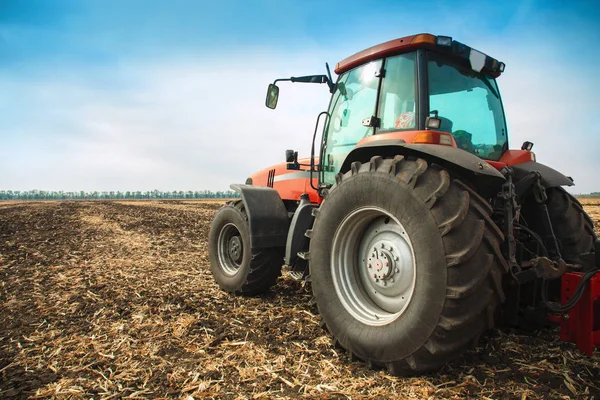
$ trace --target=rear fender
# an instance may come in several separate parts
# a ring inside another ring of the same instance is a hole
[[[230,188],[240,194],[245,208],[248,219],[252,248],[285,247],[287,235],[290,223],[287,210],[277,191],[271,188],[238,184],[231,184]]]
[[[539,172],[541,176],[541,183],[546,188],[561,186],[570,186],[574,185],[573,180],[559,172],[543,164],[532,161],[510,166],[514,172],[514,177],[518,180],[526,176],[533,171]]]
[[[381,140],[376,142],[359,145],[349,153],[341,167],[340,172],[344,173],[350,170],[352,163],[356,161],[367,162],[372,156],[392,157],[396,155],[412,156],[425,159],[453,171],[467,181],[472,183],[480,190],[487,194],[493,195],[499,191],[505,179],[501,173],[484,160],[470,153],[456,147],[428,144],[409,144],[401,140]]]

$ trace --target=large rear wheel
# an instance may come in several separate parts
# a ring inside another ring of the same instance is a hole
[[[594,268],[593,262],[596,257],[588,255],[595,252],[594,243],[596,239],[593,222],[581,205],[578,200],[561,187],[554,187],[546,190],[547,198],[547,206],[554,233],[559,242],[562,258],[568,263],[581,265],[586,270]],[[536,217],[541,213],[537,213],[531,208],[538,208],[537,203],[530,201],[525,208],[523,214],[531,229],[543,235],[543,225],[541,220],[544,216]],[[586,261],[591,264],[586,266]]]
[[[394,159],[373,158],[369,163],[353,163],[351,171],[340,175],[318,212],[310,244],[310,271],[314,297],[325,326],[340,345],[370,365],[386,366],[393,375],[437,369],[475,343],[484,330],[493,326],[496,306],[504,300],[501,279],[507,268],[499,250],[503,235],[490,219],[491,209],[485,200],[437,165],[430,165],[423,159],[409,160],[397,155]]]
[[[241,200],[226,205],[217,212],[211,224],[209,236],[209,256],[211,264],[211,271],[216,281],[223,290],[245,295],[256,295],[264,292],[274,285],[281,272],[281,268],[283,261],[283,249],[277,248],[251,249],[251,245],[247,215]]]

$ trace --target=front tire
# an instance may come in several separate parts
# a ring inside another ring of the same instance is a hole
[[[226,205],[218,211],[212,221],[209,236],[209,257],[211,265],[211,271],[215,280],[222,289],[228,292],[250,296],[263,293],[273,286],[280,275],[283,261],[283,249],[277,248],[252,249],[247,215],[242,201],[237,201]]]
[[[390,372],[397,375],[435,370],[462,353],[476,341],[484,330],[493,326],[495,310],[498,304],[504,301],[501,279],[507,268],[499,249],[504,237],[490,219],[491,209],[485,200],[437,165],[429,165],[423,159],[409,160],[397,155],[393,160],[374,156],[369,163],[355,162],[346,174],[340,175],[318,212],[310,244],[310,271],[314,297],[325,326],[340,345],[369,365],[386,366]]]

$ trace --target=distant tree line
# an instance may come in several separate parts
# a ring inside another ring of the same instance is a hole
[[[575,197],[588,198],[600,198],[600,192],[591,192],[593,193],[585,194],[580,194]]]
[[[0,190],[0,200],[94,200],[105,199],[109,200],[116,199],[196,199],[219,198],[235,198],[240,197],[238,193],[230,190],[226,191],[217,191],[215,192],[206,190],[202,191],[161,191],[157,190],[147,191],[96,191],[92,192],[78,191],[50,191],[36,190],[22,191]]]

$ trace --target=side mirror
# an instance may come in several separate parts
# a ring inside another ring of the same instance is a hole
[[[295,162],[297,153],[293,150],[286,150],[286,161],[287,163],[291,163]]]
[[[267,92],[266,101],[265,103],[266,107],[270,108],[271,109],[275,109],[277,105],[279,92],[279,87],[274,84],[269,84]]]
[[[286,160],[287,166],[286,164],[286,169],[291,170],[299,170],[300,168],[299,164],[298,163],[298,152],[297,152],[293,150],[286,150]]]

